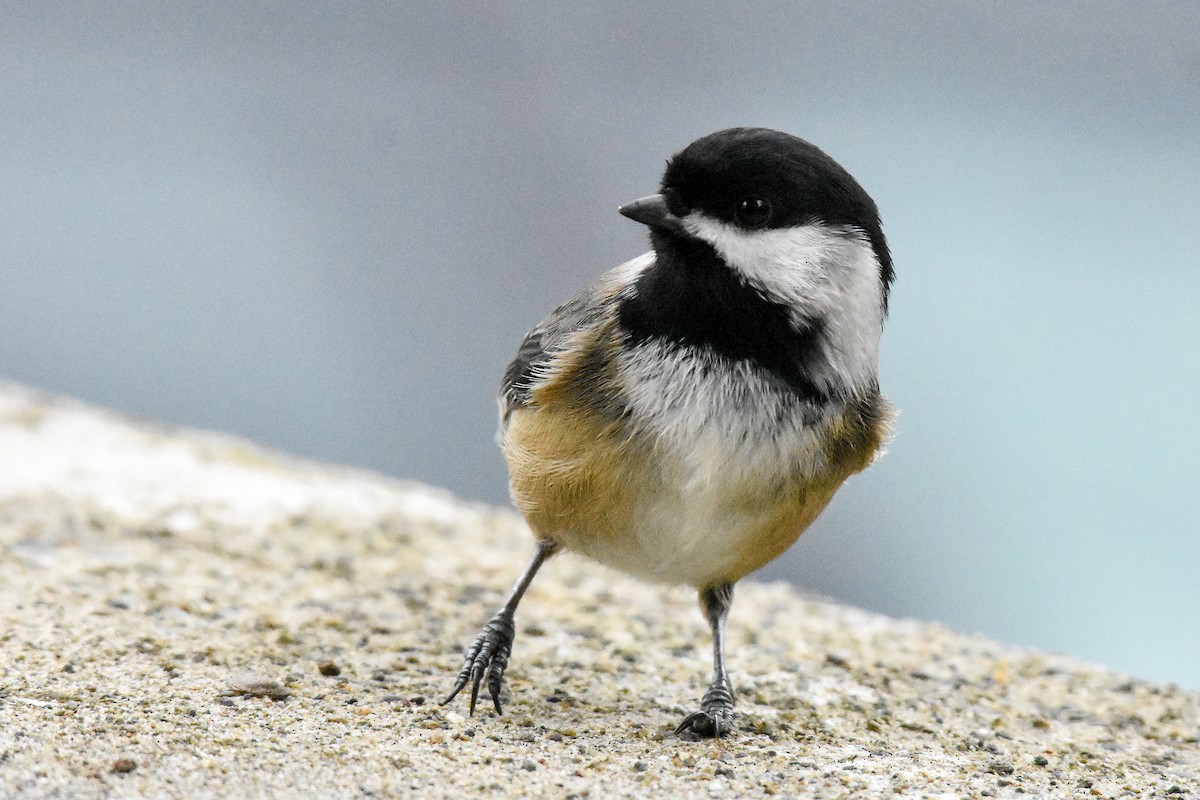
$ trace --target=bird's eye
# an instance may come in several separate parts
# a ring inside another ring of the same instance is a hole
[[[757,197],[748,197],[739,201],[734,212],[734,219],[741,226],[747,228],[757,228],[765,225],[771,220],[772,210],[770,202],[763,198]]]

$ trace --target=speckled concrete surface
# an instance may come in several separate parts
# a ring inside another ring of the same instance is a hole
[[[509,513],[465,505],[437,491],[368,474],[292,461],[232,438],[164,429],[0,384],[0,795],[7,797],[850,797],[1200,797],[1200,695],[1119,675],[1065,657],[1027,651],[914,621],[898,621],[806,597],[783,585],[740,585],[729,633],[742,732],[723,743],[681,743],[670,731],[705,690],[709,639],[689,590],[642,586],[568,556],[546,566],[521,608],[505,715],[465,716],[465,703],[438,707],[459,665],[461,648],[493,610],[531,552],[525,527]]]

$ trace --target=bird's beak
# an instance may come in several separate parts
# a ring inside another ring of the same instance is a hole
[[[662,194],[656,194],[639,199],[620,207],[619,212],[628,218],[652,228],[680,234],[686,234],[682,219],[670,211]]]

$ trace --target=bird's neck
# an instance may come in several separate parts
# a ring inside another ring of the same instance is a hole
[[[792,306],[771,299],[728,266],[712,247],[701,241],[675,238],[670,241],[656,240],[656,258],[641,274],[619,307],[619,323],[633,345],[655,339],[705,351],[734,362],[748,361],[808,400],[824,400],[844,392],[830,381],[830,346],[823,318],[800,319]]]

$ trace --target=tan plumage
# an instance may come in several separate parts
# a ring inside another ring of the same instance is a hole
[[[654,571],[655,548],[647,549],[647,541],[668,533],[653,528],[655,506],[686,501],[670,452],[648,436],[637,435],[630,421],[604,413],[607,404],[595,402],[605,381],[618,390],[620,379],[611,363],[615,357],[614,323],[609,319],[590,330],[577,332],[570,348],[543,371],[545,376],[532,391],[528,405],[511,411],[501,433],[501,445],[509,468],[511,493],[537,537],[642,578],[671,580]],[[892,413],[884,399],[857,404],[821,423],[819,434],[822,467],[815,476],[800,462],[764,481],[758,473],[742,481],[733,476],[714,489],[723,514],[752,521],[730,530],[711,573],[689,576],[685,581],[701,589],[736,581],[771,561],[793,544],[822,511],[845,480],[868,466],[888,440]]]

